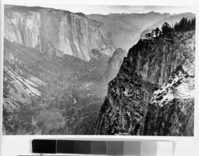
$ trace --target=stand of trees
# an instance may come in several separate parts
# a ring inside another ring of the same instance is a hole
[[[161,30],[162,28],[162,34],[166,34],[174,31],[181,32],[193,30],[195,30],[196,20],[195,18],[191,19],[188,19],[184,17],[178,22],[176,22],[173,28],[166,22],[163,24]]]
[[[196,25],[195,21],[196,22],[195,18],[188,20],[188,19],[183,17],[180,21],[180,22],[175,24],[174,27],[175,31],[184,31],[195,30],[195,23]]]
[[[162,34],[166,34],[172,32],[173,30],[173,29],[166,21],[162,26],[161,30],[162,28]]]
[[[178,22],[176,22],[174,26],[170,26],[170,24],[166,22],[162,25],[161,30],[157,27],[156,29],[152,30],[152,32],[145,34],[146,39],[147,38],[150,38],[159,36],[167,34],[171,34],[170,33],[175,31],[178,32],[182,32],[186,31],[195,30],[196,23],[196,19],[195,18],[189,19],[188,19],[184,17]]]

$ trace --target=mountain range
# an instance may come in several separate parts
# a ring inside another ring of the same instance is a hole
[[[175,23],[180,21],[181,18],[185,17],[189,19],[193,18],[196,16],[194,14],[190,13],[174,14],[172,15],[168,13],[160,14],[162,13],[153,12],[152,10],[152,12],[140,14],[134,13],[128,14],[122,13],[124,14],[112,14],[104,15],[96,14],[92,14],[88,16],[89,18],[97,20],[103,22],[104,24],[107,36],[111,36],[113,38],[113,42],[115,46],[116,47],[125,49],[127,52],[132,46],[133,45],[137,43],[137,42],[140,38],[140,34],[147,29],[154,29],[158,26],[161,30],[161,27],[165,21],[171,25],[174,25]]]

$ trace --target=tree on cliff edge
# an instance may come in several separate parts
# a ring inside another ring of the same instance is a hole
[[[179,31],[183,32],[184,31],[195,30],[195,25],[196,23],[195,18],[191,19],[188,20],[187,18],[183,17],[179,22],[175,23],[174,27],[175,31],[181,32]]]
[[[163,35],[173,31],[172,27],[166,22],[162,25],[162,29],[161,27]]]

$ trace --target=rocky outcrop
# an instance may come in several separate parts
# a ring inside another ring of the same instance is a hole
[[[117,48],[114,52],[112,57],[111,58],[110,57],[108,61],[108,65],[107,69],[103,75],[103,79],[104,81],[108,81],[108,82],[114,78],[114,76],[115,78],[119,70],[121,65],[122,65],[123,60],[127,53],[124,49],[120,48]]]
[[[108,94],[105,99],[98,116],[96,130],[96,134],[111,135],[119,134],[128,135],[193,135],[193,116],[194,98],[193,94],[194,90],[194,80],[195,40],[195,30],[183,33],[172,33],[149,39],[141,40],[129,50],[128,55],[124,60],[117,76],[109,83],[108,90]]]
[[[76,14],[68,11],[58,10],[53,9],[36,7],[31,7],[12,6],[8,7],[5,7],[4,30],[4,37],[10,41],[29,47],[35,48],[35,47],[40,49],[40,51],[46,53],[51,56],[54,55],[60,57],[66,54],[74,56],[86,61],[90,60],[91,49],[99,49],[101,53],[111,56],[114,50],[111,44],[105,33],[104,27],[103,23],[98,21],[89,19],[85,15],[83,16],[81,12]]]
[[[183,66],[179,66],[175,71],[173,71],[168,81],[161,86],[158,90],[154,91],[152,98],[148,106],[148,110],[145,121],[143,135],[159,135],[182,136],[193,136],[194,122],[194,73],[189,74],[189,72],[184,70]]]

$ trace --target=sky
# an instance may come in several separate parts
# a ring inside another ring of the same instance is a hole
[[[122,1],[116,0],[121,3],[116,3],[115,1],[111,0],[113,2],[112,3],[101,0],[101,4],[99,0],[98,3],[93,3],[93,1],[88,2],[88,0],[83,3],[81,1],[73,0],[74,1],[66,0],[45,0],[35,0],[31,1],[25,0],[4,0],[4,4],[26,5],[29,6],[37,6],[48,7],[58,9],[67,10],[73,12],[81,12],[85,14],[104,14],[104,15],[112,13],[146,13],[151,11],[163,13],[177,14],[180,13],[189,12],[196,13],[196,7],[192,6],[190,6],[190,4],[194,5],[190,1],[194,1],[193,0],[189,0],[189,1],[189,5],[188,4],[184,3],[182,3],[183,1],[180,3],[170,3],[169,0],[165,1],[168,3],[161,3],[155,2],[157,3],[151,3],[145,2],[144,1],[145,0],[138,0],[138,3],[129,3],[129,1],[125,0]],[[145,3],[139,3],[143,2]]]

